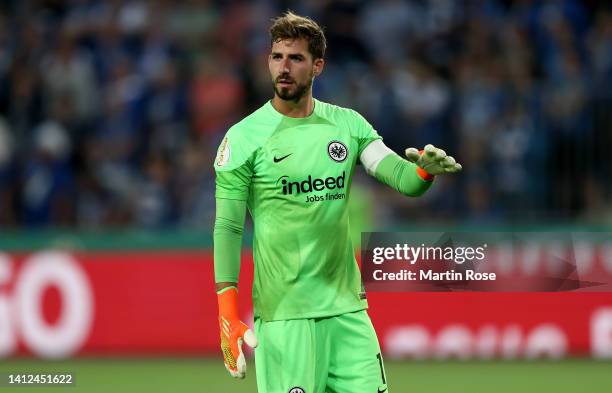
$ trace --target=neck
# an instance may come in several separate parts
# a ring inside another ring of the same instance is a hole
[[[297,101],[285,100],[282,99],[275,94],[273,98],[271,103],[275,110],[284,115],[289,117],[300,118],[309,116],[313,112],[314,108],[314,101],[311,93],[305,95]]]

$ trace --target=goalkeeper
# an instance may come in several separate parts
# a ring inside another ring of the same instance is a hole
[[[312,81],[323,71],[326,42],[321,28],[312,20],[289,12],[274,20],[271,30],[271,50],[268,60],[274,91],[273,99],[229,129],[220,146],[215,160],[216,182],[216,218],[214,232],[214,260],[222,349],[226,368],[235,377],[245,377],[246,368],[242,347],[243,342],[255,348],[258,390],[262,393],[371,393],[388,391],[383,361],[375,331],[367,314],[367,303],[349,234],[348,201],[352,175],[359,161],[368,173],[404,195],[416,197],[424,193],[431,185],[435,175],[460,171],[461,166],[442,150],[428,144],[424,150],[406,149],[407,161],[386,147],[373,127],[355,111],[319,101],[312,97]],[[242,232],[247,208],[252,216],[254,227],[253,249],[255,268],[253,287],[254,333],[240,320],[237,305]]]

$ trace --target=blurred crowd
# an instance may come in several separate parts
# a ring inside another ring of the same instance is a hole
[[[0,228],[65,227],[83,229],[118,228],[211,228],[214,217],[214,176],[212,164],[217,147],[228,127],[267,101],[273,95],[267,65],[269,19],[289,9],[315,19],[324,26],[328,40],[327,64],[323,75],[315,81],[314,94],[319,99],[359,110],[375,127],[389,146],[398,152],[432,142],[455,156],[465,167],[461,175],[441,178],[424,199],[407,199],[361,175],[356,182],[360,201],[370,201],[378,225],[400,225],[417,221],[477,224],[562,222],[611,223],[612,157],[612,9],[603,2],[566,0],[536,1],[377,0],[312,1],[114,0],[4,0],[0,8]]]

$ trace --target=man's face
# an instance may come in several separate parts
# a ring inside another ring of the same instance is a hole
[[[268,60],[275,93],[280,99],[291,101],[299,101],[309,90],[315,76],[319,75],[322,70],[323,64],[323,59],[314,59],[308,50],[308,42],[304,39],[301,38],[297,39],[288,39],[274,42]]]

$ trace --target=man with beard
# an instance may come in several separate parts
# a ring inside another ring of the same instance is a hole
[[[226,368],[235,377],[243,378],[247,369],[241,347],[243,341],[255,349],[258,391],[269,393],[311,393],[331,391],[341,393],[381,393],[387,390],[383,363],[376,335],[366,311],[367,303],[349,234],[348,201],[352,175],[358,160],[369,174],[407,196],[420,196],[431,186],[434,175],[459,171],[462,167],[441,150],[429,145],[421,153],[414,148],[406,149],[407,161],[386,147],[373,127],[355,111],[319,101],[312,97],[312,81],[323,71],[326,43],[323,31],[313,20],[289,12],[274,20],[271,30],[271,52],[268,59],[274,90],[273,99],[231,128],[220,145],[215,162],[216,180],[216,218],[214,232],[214,261],[222,348]],[[238,317],[238,283],[242,233],[247,207],[254,222],[253,250],[255,266],[253,293],[255,333],[251,331]]]

